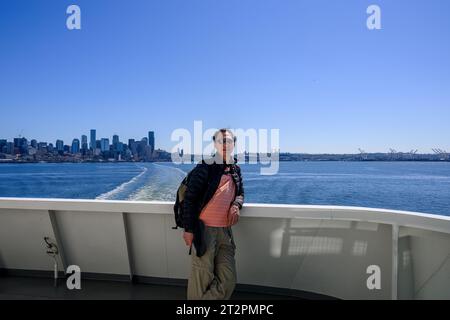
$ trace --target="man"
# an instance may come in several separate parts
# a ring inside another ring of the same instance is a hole
[[[236,164],[237,160],[232,155],[236,138],[229,129],[220,129],[214,134],[213,139],[216,152],[212,158],[203,160],[195,167],[188,182],[184,200],[184,232],[183,237],[187,246],[194,245],[195,252],[192,256],[191,273],[188,282],[187,299],[229,299],[235,287],[236,281],[235,251],[236,247],[233,236],[231,226],[237,223],[244,200],[244,191],[240,167]]]

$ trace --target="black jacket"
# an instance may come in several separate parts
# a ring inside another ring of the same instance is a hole
[[[244,191],[242,178],[240,168],[236,163],[238,159],[234,158],[235,164],[226,164],[215,161],[217,154],[211,158],[200,161],[192,171],[191,175],[187,184],[187,189],[185,193],[184,202],[183,219],[184,231],[194,233],[194,238],[193,243],[195,247],[197,256],[202,256],[206,250],[204,238],[204,223],[199,219],[199,215],[204,206],[209,202],[219,186],[220,180],[226,166],[229,166],[236,188],[236,198],[230,203],[230,207],[234,203],[241,209],[244,202]]]

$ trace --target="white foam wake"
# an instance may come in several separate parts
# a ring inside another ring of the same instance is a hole
[[[150,179],[140,188],[131,194],[127,199],[132,201],[139,200],[149,201],[153,200],[164,201],[174,201],[177,188],[182,180],[187,174],[186,172],[179,168],[167,165],[152,163],[158,169],[154,171]]]
[[[166,168],[174,169],[178,171],[184,176],[188,175],[187,174],[186,172],[179,168],[171,166],[164,165],[153,163],[153,165]]]
[[[128,181],[120,185],[112,190],[102,194],[96,197],[97,200],[104,200],[109,199],[116,194],[121,192],[122,191],[128,186],[136,181],[148,171],[148,168],[146,167],[140,167],[144,170],[142,172]]]

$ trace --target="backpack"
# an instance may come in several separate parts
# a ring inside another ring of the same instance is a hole
[[[184,196],[187,189],[187,185],[192,171],[190,171],[184,178],[180,184],[177,190],[176,195],[176,200],[173,209],[174,210],[175,224],[176,225],[171,228],[174,229],[183,228],[183,218]]]
[[[188,187],[188,184],[193,168],[184,178],[180,184],[177,190],[176,196],[176,200],[173,208],[174,212],[175,222],[175,226],[172,227],[172,229],[184,228],[183,224],[184,202],[185,193]],[[208,166],[208,181],[210,177],[210,166]],[[192,249],[192,243],[189,250],[189,255],[191,255]]]
[[[183,223],[184,203],[184,199],[190,177],[192,173],[195,168],[194,168],[186,175],[180,184],[177,190],[175,203],[173,207],[174,213],[175,222],[175,226],[172,227],[172,229],[184,228]],[[208,166],[208,180],[210,177],[210,166]]]

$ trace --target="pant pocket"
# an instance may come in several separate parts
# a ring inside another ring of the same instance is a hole
[[[233,234],[231,227],[226,227],[225,229],[226,233],[228,236],[229,241],[235,249],[236,247]]]
[[[207,233],[209,231],[203,221],[199,219],[198,224],[198,228],[196,234],[194,234],[194,246],[196,250],[196,255],[199,257],[203,255],[206,251],[209,246],[210,239]]]

